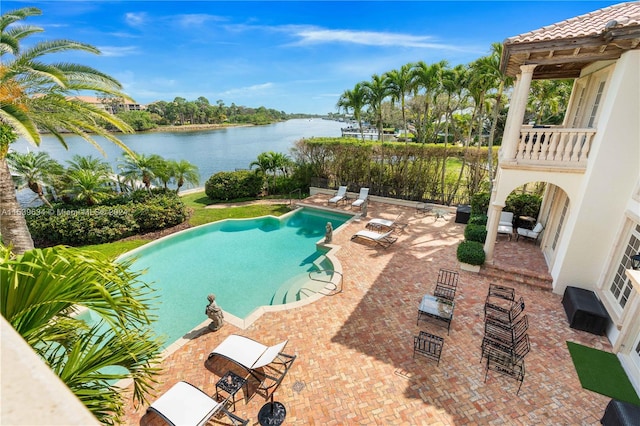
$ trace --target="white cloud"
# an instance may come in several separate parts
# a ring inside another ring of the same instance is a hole
[[[214,21],[224,21],[224,18],[215,15],[203,14],[185,14],[183,15],[176,15],[175,19],[178,25],[189,28],[195,26],[200,26],[209,22]]]
[[[266,83],[249,86],[232,89],[227,90],[221,93],[220,92],[220,96],[228,96],[251,95],[262,94],[275,87],[274,83],[268,82]]]
[[[102,46],[98,47],[104,57],[118,57],[127,56],[131,54],[136,53],[139,49],[135,46]]]
[[[328,43],[344,43],[374,46],[410,47],[427,48],[440,48],[449,46],[432,42],[433,37],[429,36],[420,36],[405,34],[381,32],[346,30],[337,30],[317,28],[308,28],[296,31],[295,35],[301,39],[295,44],[304,45]]]
[[[147,15],[145,12],[135,13],[131,12],[125,14],[125,20],[128,25],[133,27],[137,27],[142,25],[146,23],[147,19]]]

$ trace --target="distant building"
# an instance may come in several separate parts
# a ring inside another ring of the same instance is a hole
[[[123,111],[142,111],[146,109],[146,106],[138,103],[126,101],[120,102],[124,99],[112,98],[100,98],[93,96],[75,96],[72,98],[85,102],[103,109],[113,114]]]

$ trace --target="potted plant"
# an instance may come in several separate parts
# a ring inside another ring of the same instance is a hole
[[[481,266],[485,261],[485,254],[483,244],[479,242],[466,240],[466,241],[461,242],[457,249],[457,258],[460,263],[461,269],[473,272],[479,272]]]

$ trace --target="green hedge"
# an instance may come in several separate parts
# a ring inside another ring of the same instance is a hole
[[[469,224],[465,227],[464,234],[465,240],[471,241],[475,241],[480,243],[484,243],[486,239],[487,233],[486,226],[484,225],[473,224]]]
[[[61,244],[74,246],[112,242],[139,233],[159,230],[182,223],[187,217],[186,207],[175,193],[168,192],[156,194],[133,194],[131,198],[119,197],[115,200],[110,200],[108,205],[88,207],[82,207],[71,204],[55,204],[54,208],[42,207],[32,209],[26,217],[28,226],[33,239],[38,247]]]
[[[488,220],[488,218],[486,214],[479,214],[481,215],[476,215],[470,216],[468,223],[468,224],[481,225],[486,225]]]
[[[264,184],[264,175],[249,171],[236,171],[234,172],[219,172],[211,176],[205,184],[205,192],[208,198],[215,200],[221,200],[225,201],[242,198],[250,198],[258,196],[261,192]]]
[[[461,262],[466,263],[472,265],[480,265],[484,264],[486,256],[484,251],[483,246],[480,242],[472,241],[464,241],[459,244],[457,251],[457,259]]]

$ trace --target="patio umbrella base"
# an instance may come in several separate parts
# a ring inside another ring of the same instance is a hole
[[[258,421],[261,426],[277,426],[281,425],[284,421],[286,416],[286,410],[285,406],[281,403],[276,401],[277,402],[269,402],[264,405],[260,410],[258,414]]]

